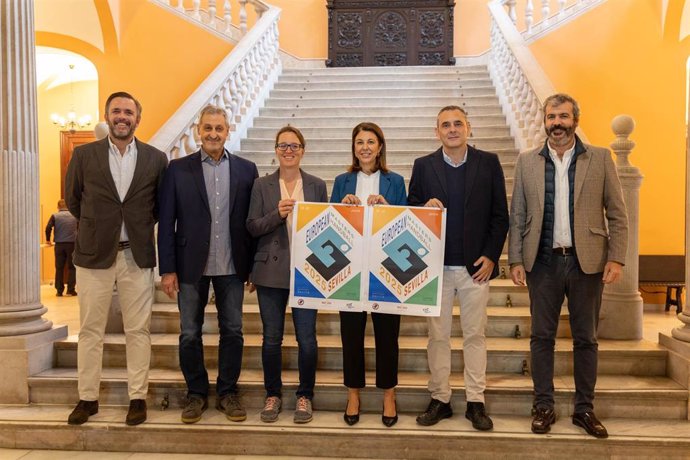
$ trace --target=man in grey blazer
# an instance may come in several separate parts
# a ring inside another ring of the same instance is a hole
[[[154,227],[157,217],[157,191],[167,164],[167,157],[163,152],[136,139],[134,133],[141,119],[142,106],[131,94],[117,91],[109,96],[105,105],[105,119],[110,131],[106,138],[76,148],[68,166],[65,182],[65,197],[69,210],[79,221],[73,261],[76,266],[80,285],[80,326],[78,346],[79,403],[69,416],[68,424],[84,424],[90,416],[97,413],[104,335],[113,289],[116,285],[122,312],[126,342],[128,385],[130,404],[126,420],[127,425],[136,425],[145,421],[151,344],[149,330],[153,298],[153,269],[156,265]]]
[[[543,106],[545,130],[548,138],[543,146],[519,155],[516,166],[510,216],[509,258],[511,277],[516,285],[528,285],[531,316],[531,361],[534,390],[534,415],[531,428],[534,433],[547,433],[555,421],[553,376],[555,339],[562,303],[567,295],[574,356],[575,404],[572,423],[586,430],[588,434],[600,438],[608,437],[607,430],[593,412],[594,391],[597,377],[597,329],[603,286],[619,279],[625,259],[628,241],[627,214],[615,165],[607,149],[584,144],[575,133],[579,120],[580,108],[573,98],[564,94],[555,94],[546,99]]]

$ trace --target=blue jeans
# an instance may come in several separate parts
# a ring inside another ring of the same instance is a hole
[[[216,393],[219,397],[229,394],[237,393],[237,383],[240,374],[243,350],[242,317],[242,306],[244,294],[244,283],[234,274],[224,276],[204,276],[196,283],[179,283],[178,304],[180,312],[181,331],[179,339],[179,356],[180,364],[188,389],[188,395],[207,397],[209,392],[208,374],[204,364],[204,355],[202,337],[202,328],[204,321],[204,312],[208,299],[209,286],[212,281],[215,293],[220,335],[218,354],[218,373]]]
[[[281,376],[282,366],[282,343],[284,334],[285,314],[289,293],[288,289],[257,286],[257,292],[263,328],[262,359],[264,374],[264,381],[267,397],[275,396],[282,397],[282,380]],[[312,400],[314,392],[317,356],[316,321],[317,310],[296,308],[292,308],[292,315],[298,346],[298,357],[299,385],[296,393],[297,397],[304,396]]]

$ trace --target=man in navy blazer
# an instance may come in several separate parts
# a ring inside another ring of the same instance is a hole
[[[450,383],[451,359],[450,337],[453,301],[457,294],[460,302],[463,337],[464,376],[467,404],[466,416],[477,430],[490,430],[494,425],[485,411],[484,394],[486,383],[486,351],[485,328],[487,321],[486,308],[489,296],[489,280],[498,275],[498,264],[509,226],[504,174],[497,155],[479,150],[466,144],[472,130],[466,112],[458,106],[446,106],[437,115],[436,134],[443,146],[434,153],[415,160],[409,188],[408,201],[409,205],[432,206],[447,209],[445,252],[441,313],[439,317],[429,318],[428,362],[431,374],[429,385],[432,399],[426,411],[416,419],[419,424],[428,426],[452,416]]]
[[[174,160],[169,165],[160,193],[158,244],[162,290],[172,298],[177,291],[181,325],[179,344],[179,361],[188,389],[188,401],[180,417],[184,423],[196,423],[208,405],[209,381],[204,362],[202,331],[205,307],[208,301],[209,286],[213,282],[219,325],[218,375],[216,389],[216,407],[231,421],[246,420],[246,412],[242,406],[237,393],[237,383],[240,374],[243,348],[242,321],[242,308],[244,289],[253,259],[254,244],[245,226],[254,179],[258,177],[258,170],[254,163],[230,154],[223,148],[229,132],[229,123],[226,111],[220,107],[208,106],[201,111],[198,128],[202,146],[200,151],[186,157]]]

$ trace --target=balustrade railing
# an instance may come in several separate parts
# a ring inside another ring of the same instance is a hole
[[[197,130],[199,113],[208,103],[227,109],[231,122],[230,133],[226,146],[230,151],[239,150],[240,142],[265,100],[282,70],[279,54],[278,23],[280,9],[256,0],[239,0],[239,30],[242,36],[233,50],[199,86],[150,140],[151,144],[162,150],[172,159],[187,155],[196,151],[199,145]],[[185,9],[183,0],[152,0],[183,12],[199,23],[212,23],[218,19],[218,2],[211,0],[204,1],[193,0],[191,9]],[[257,12],[257,21],[247,30],[246,3],[252,4]],[[230,0],[225,0],[221,12],[228,25],[232,20]]]
[[[528,42],[532,41],[553,29],[559,27],[583,14],[607,0],[500,0],[504,6],[509,17]],[[521,19],[518,23],[518,12],[520,8],[523,12]],[[535,9],[539,9],[539,18],[535,18]]]
[[[527,41],[515,26],[515,8],[516,0],[495,0],[488,5],[491,15],[491,51],[489,59],[489,72],[497,91],[498,98],[518,148],[523,150],[543,143],[544,138],[542,103],[550,95],[556,91],[534,56],[529,49]],[[578,134],[586,143],[586,137],[578,127]],[[590,4],[600,0],[589,0]]]

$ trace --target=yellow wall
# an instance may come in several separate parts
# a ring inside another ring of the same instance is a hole
[[[93,129],[98,113],[98,90],[97,81],[79,82],[73,84],[73,98],[68,85],[62,85],[50,90],[39,88],[37,95],[38,109],[37,113],[39,134],[40,215],[40,239],[42,243],[45,239],[45,227],[52,213],[57,210],[57,201],[61,198],[60,175],[60,132],[62,128],[51,123],[50,118],[51,113],[61,113],[64,117],[72,105],[79,116],[90,115],[94,121],[90,127],[84,129]],[[42,265],[41,280],[50,280],[54,279],[54,257],[52,247],[44,247],[42,251]]]
[[[690,38],[678,43],[678,25],[672,22],[681,16],[672,10],[665,34],[661,29],[661,12],[659,2],[652,0],[610,1],[533,44],[531,49],[558,91],[570,93],[580,102],[582,111],[581,126],[592,143],[607,146],[614,138],[610,126],[612,118],[619,114],[630,114],[638,125],[630,138],[637,143],[630,160],[645,176],[640,194],[640,254],[684,254],[685,160],[686,61],[690,53]]]

